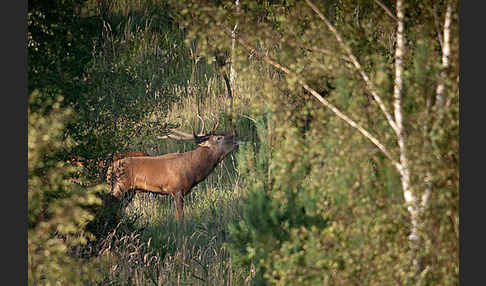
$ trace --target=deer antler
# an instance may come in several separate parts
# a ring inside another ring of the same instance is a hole
[[[191,128],[193,132],[194,137],[201,136],[205,135],[204,134],[205,125],[204,121],[198,113],[197,115],[198,119],[202,122],[202,127],[196,136],[196,132],[194,132],[194,130],[192,126],[191,127]]]
[[[207,140],[211,134],[213,134],[220,122],[216,122],[209,132],[205,133],[203,133],[205,126],[204,121],[198,114],[197,117],[201,120],[202,124],[202,126],[201,130],[197,135],[192,126],[191,127],[192,131],[192,135],[176,129],[170,129],[167,135],[156,137],[159,139],[171,139],[185,141],[193,140],[197,143],[200,143]]]
[[[193,140],[195,139],[194,135],[189,134],[175,129],[170,129],[168,134],[164,136],[160,136],[156,138],[159,139],[165,139],[184,140]]]
[[[219,125],[219,123],[217,120],[211,129],[207,134],[213,134],[216,130]]]

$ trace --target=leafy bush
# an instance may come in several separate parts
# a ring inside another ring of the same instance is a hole
[[[239,169],[242,174],[248,192],[242,202],[243,206],[242,220],[229,226],[230,236],[230,242],[229,246],[235,263],[249,267],[255,266],[256,274],[252,282],[256,284],[265,284],[271,272],[275,269],[273,263],[275,254],[285,249],[294,255],[302,250],[302,245],[295,244],[294,233],[301,229],[311,228],[315,230],[322,230],[326,228],[327,222],[322,216],[318,216],[312,211],[315,207],[313,199],[308,198],[304,185],[308,172],[308,165],[302,160],[303,164],[293,165],[295,172],[288,174],[288,180],[282,181],[275,180],[272,173],[281,171],[281,165],[276,162],[268,162],[272,155],[280,155],[280,150],[272,151],[269,145],[268,137],[267,120],[261,120],[259,127],[260,143],[258,149],[248,145],[240,147]]]
[[[458,110],[459,105],[458,72],[458,1],[437,2],[428,1],[407,2],[404,9],[404,48],[399,46],[396,19],[381,10],[400,11],[399,5],[388,2],[379,7],[372,1],[244,1],[237,8],[235,2],[221,3],[192,1],[179,6],[189,36],[201,39],[201,46],[208,55],[216,49],[229,50],[237,27],[231,61],[238,73],[239,85],[250,95],[248,101],[254,117],[269,113],[268,130],[272,135],[263,137],[269,146],[263,156],[269,161],[261,160],[257,149],[254,161],[250,156],[239,161],[241,167],[253,165],[246,177],[250,192],[243,221],[233,231],[234,254],[242,263],[253,264],[258,272],[256,281],[276,284],[359,285],[393,284],[407,285],[458,284]],[[287,211],[298,217],[312,215],[328,222],[328,227],[322,228],[303,225],[285,216]],[[445,64],[446,44],[450,44],[449,64]],[[449,43],[444,38],[447,30],[450,35]],[[266,73],[266,65],[276,69]]]
[[[94,263],[76,258],[70,254],[75,246],[84,244],[94,236],[84,230],[85,225],[95,217],[87,208],[101,204],[100,200],[96,194],[101,191],[102,186],[84,188],[72,180],[76,172],[76,168],[58,159],[61,152],[65,152],[62,140],[65,122],[73,112],[69,109],[60,109],[62,97],[51,100],[47,100],[35,90],[30,96],[30,104],[28,114],[28,257],[28,280],[31,285],[82,285],[83,281],[94,281],[97,276]],[[37,104],[36,111],[32,111],[30,106]],[[42,108],[42,103],[49,107]]]

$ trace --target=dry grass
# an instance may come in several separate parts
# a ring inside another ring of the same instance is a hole
[[[225,245],[228,238],[228,223],[240,220],[240,207],[239,202],[242,190],[239,186],[239,178],[235,156],[231,155],[220,163],[209,177],[193,189],[190,195],[185,198],[184,217],[180,222],[175,219],[175,209],[171,196],[148,194],[137,194],[127,208],[118,228],[104,240],[100,256],[104,261],[103,265],[104,280],[99,284],[106,285],[248,285],[251,279],[250,270],[234,266]],[[197,109],[198,102],[192,97],[188,97],[172,108],[170,116],[180,120],[180,124],[187,128],[187,122],[194,118],[195,114],[190,112]],[[161,142],[152,150],[143,150],[153,155],[174,152],[183,152],[193,148],[193,144],[167,140]],[[200,113],[207,125],[221,112],[221,105],[216,109],[216,101],[209,96],[200,106],[204,106]]]
[[[102,246],[98,252],[103,261],[101,271],[104,278],[98,285],[249,285],[251,278],[250,270],[234,266],[225,244],[228,240],[228,223],[240,220],[240,204],[241,191],[235,156],[231,155],[218,165],[211,175],[192,190],[191,194],[185,198],[184,217],[180,222],[175,219],[175,209],[171,197],[151,194],[137,194],[126,210],[118,227],[103,240]],[[207,131],[215,121],[220,123],[217,132],[226,132],[231,103],[225,96],[226,90],[221,77],[205,69],[203,64],[193,64],[190,81],[183,85],[172,85],[170,92],[181,100],[170,106],[168,114],[154,112],[149,116],[164,117],[168,122],[179,124],[181,130],[188,132],[198,128],[200,123],[198,116],[204,120]],[[194,143],[169,140],[154,140],[131,146],[133,150],[146,152],[151,155],[158,155],[175,152],[185,152],[195,148]],[[239,134],[244,134],[248,131],[244,127],[237,130]]]
[[[113,232],[105,239],[102,256],[105,260],[103,270],[105,277],[102,285],[245,285],[249,283],[250,277],[249,271],[234,266],[224,244],[227,239],[227,226],[230,221],[235,221],[239,219],[239,209],[238,200],[240,196],[238,189],[223,189],[213,185],[207,184],[207,186],[196,187],[186,201],[184,219],[180,222],[176,221],[174,208],[172,200],[168,197],[145,194],[138,194],[127,208],[125,216],[119,228]],[[121,229],[126,221],[134,221],[131,232]]]

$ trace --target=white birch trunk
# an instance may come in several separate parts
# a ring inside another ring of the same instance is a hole
[[[411,250],[411,259],[416,281],[428,271],[429,267],[422,268],[419,252],[421,243],[419,232],[421,225],[421,216],[428,203],[431,191],[427,191],[421,196],[415,194],[411,185],[411,173],[406,136],[404,129],[402,108],[403,68],[403,56],[405,52],[404,21],[404,0],[396,0],[396,18],[397,24],[395,58],[395,73],[393,99],[394,119],[388,111],[386,106],[380,97],[375,86],[363,69],[349,47],[344,42],[337,31],[310,0],[305,1],[325,23],[334,34],[337,40],[347,54],[349,59],[361,76],[366,84],[368,90],[380,108],[396,135],[399,149],[399,161],[395,160],[384,144],[355,122],[348,117],[300,80],[298,82],[324,105],[332,110],[335,114],[354,128],[375,144],[391,161],[397,170],[400,176],[403,195],[410,217],[410,234],[408,238]],[[440,78],[445,79],[448,65],[450,50],[450,29],[452,9],[452,5],[449,1],[447,8],[444,25],[442,60],[443,69]],[[441,80],[436,91],[436,104],[441,107],[444,103],[444,81]],[[270,58],[260,55],[265,62],[288,74],[293,74],[290,70],[282,66]],[[242,39],[238,39],[239,43],[252,52],[259,53]],[[426,184],[430,190],[432,177],[430,171],[426,176]]]
[[[446,77],[446,71],[449,66],[450,46],[450,28],[452,17],[452,2],[450,1],[447,6],[446,11],[444,23],[443,37],[442,56],[442,70],[440,74],[441,81],[439,83],[437,87],[436,94],[436,103],[438,108],[442,107],[444,102],[444,97],[443,92],[444,94],[445,85],[443,81]]]
[[[400,162],[398,169],[401,179],[403,195],[410,215],[411,224],[409,237],[410,247],[412,251],[412,263],[414,271],[420,271],[420,263],[418,255],[419,245],[419,202],[417,197],[413,191],[410,182],[410,170],[406,138],[403,128],[402,99],[402,94],[403,80],[402,76],[403,70],[403,55],[405,51],[404,26],[404,13],[403,0],[397,0],[396,5],[397,27],[396,40],[397,42],[395,52],[395,71],[394,92],[393,96],[394,100],[394,110],[397,138],[400,154]]]
[[[440,121],[441,120],[440,116],[442,113],[441,108],[443,108],[444,102],[444,95],[445,85],[444,81],[447,75],[446,71],[449,67],[450,45],[450,29],[452,18],[452,1],[449,1],[447,5],[446,10],[443,29],[442,54],[442,70],[440,74],[440,80],[437,86],[436,91],[436,109],[439,114],[437,120]],[[432,174],[428,170],[425,179],[426,189],[422,197],[420,208],[420,212],[423,213],[427,207],[429,203],[429,199],[432,191]],[[424,131],[428,131],[426,126]],[[428,134],[424,134],[424,139],[426,135]]]

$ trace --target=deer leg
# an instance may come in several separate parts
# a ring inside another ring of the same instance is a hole
[[[183,197],[182,192],[176,192],[178,193],[173,193],[172,196],[173,196],[176,209],[176,216],[177,220],[180,220],[183,216]]]
[[[114,198],[116,198],[116,200],[120,206],[120,210],[124,210],[132,200],[135,194],[135,190],[129,188],[125,186],[124,182],[118,181],[116,181],[112,187],[112,188],[109,195]]]

